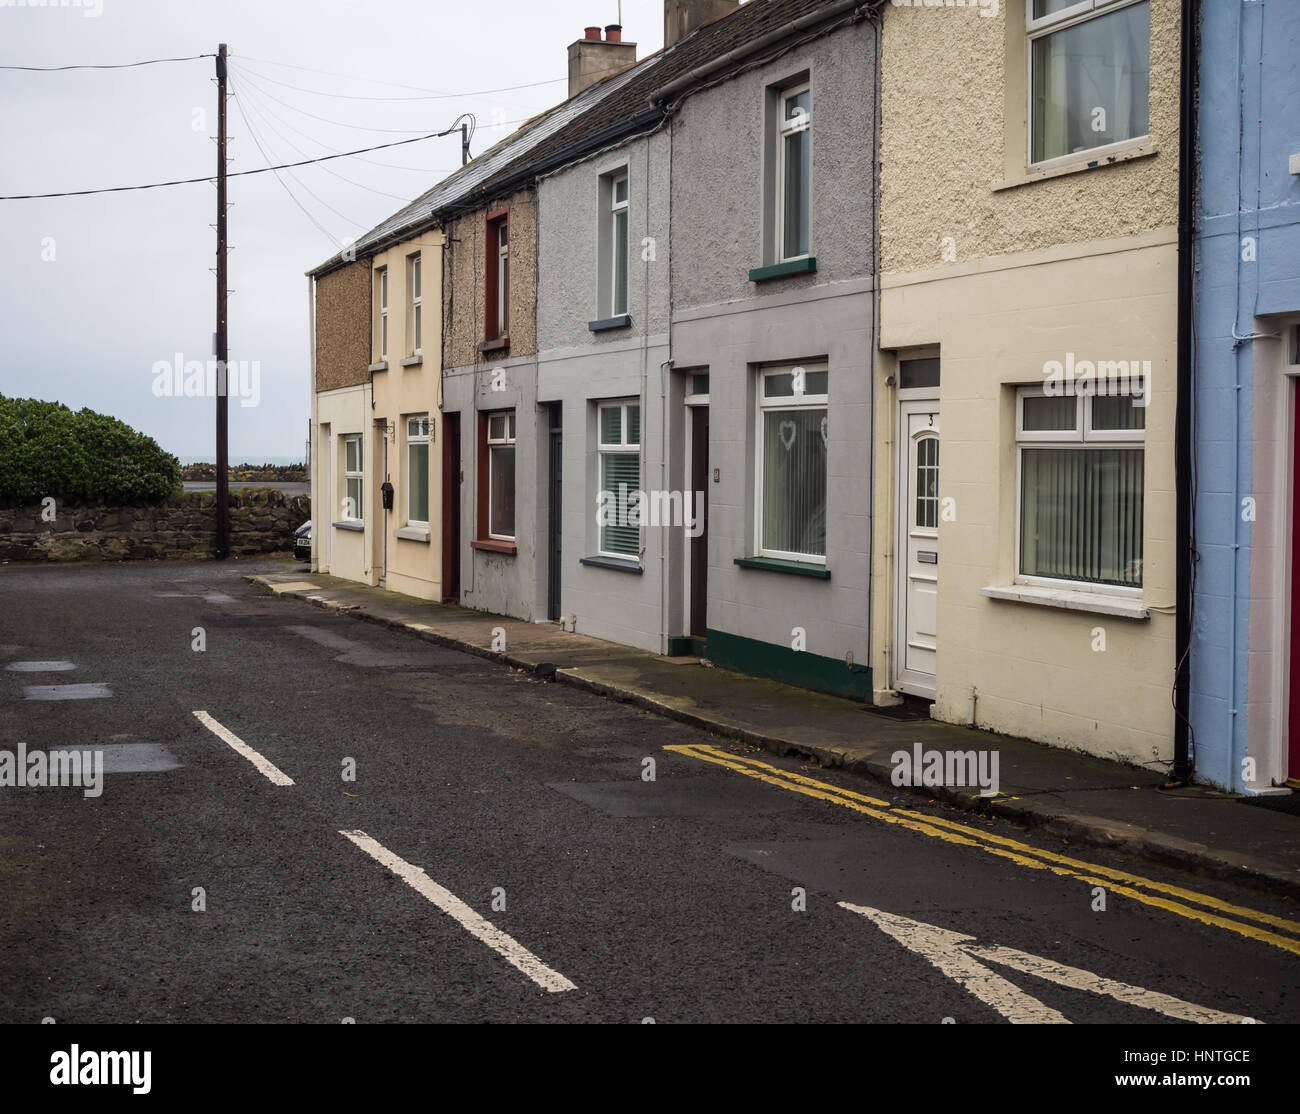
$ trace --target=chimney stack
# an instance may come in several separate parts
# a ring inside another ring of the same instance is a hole
[[[664,43],[665,49],[673,45],[702,25],[737,9],[740,5],[740,0],[664,0]]]
[[[636,63],[636,43],[622,41],[622,26],[613,23],[605,28],[606,36],[602,39],[600,26],[585,27],[583,38],[569,46],[569,99],[592,85]]]

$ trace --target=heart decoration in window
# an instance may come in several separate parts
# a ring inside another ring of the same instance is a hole
[[[781,422],[778,428],[779,437],[786,451],[789,452],[793,445],[797,435],[797,428],[795,422],[788,420]]]
[[[824,448],[827,447],[827,417],[822,417],[820,424],[820,432]]]

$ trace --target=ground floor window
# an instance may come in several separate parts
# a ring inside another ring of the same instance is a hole
[[[429,418],[427,414],[407,417],[407,520],[409,525],[427,527],[429,522]]]
[[[351,435],[343,438],[344,446],[344,488],[342,504],[342,519],[346,521],[361,521],[363,514],[363,490],[362,435]]]
[[[514,541],[516,532],[515,523],[516,494],[515,481],[516,441],[516,412],[504,411],[487,415],[488,483],[488,537],[500,541]]]
[[[758,420],[756,461],[757,547],[759,555],[776,558],[824,563],[826,558],[828,386],[828,371],[824,364],[766,369],[760,373],[758,384]]]
[[[640,554],[640,462],[641,408],[638,401],[622,401],[599,404],[597,418],[600,491],[598,497],[600,530],[599,547],[600,555],[637,558]]]
[[[1018,393],[1019,517],[1018,573],[1023,577],[1141,589],[1143,555],[1145,396],[1139,393],[1100,395],[1049,395],[1038,388]]]

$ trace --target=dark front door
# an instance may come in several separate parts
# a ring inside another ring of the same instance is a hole
[[[462,472],[461,467],[461,435],[460,414],[443,414],[442,523],[442,593],[444,602],[458,602],[460,593],[461,505]]]
[[[690,540],[690,633],[693,638],[704,639],[707,632],[707,584],[708,550],[707,528],[709,481],[709,410],[707,406],[691,407],[691,491],[687,494],[692,503],[698,498],[697,493],[702,493],[700,509],[699,536]]]
[[[548,570],[548,617],[553,620],[561,618],[562,491],[562,407],[560,403],[552,403],[549,408],[549,453]]]

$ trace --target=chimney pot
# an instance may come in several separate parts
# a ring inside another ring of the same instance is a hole
[[[611,42],[621,42],[621,36],[622,26],[617,24],[607,25],[605,29],[606,35],[606,41]]]
[[[588,41],[602,41],[601,30],[599,26],[589,26],[584,29],[584,39]]]

